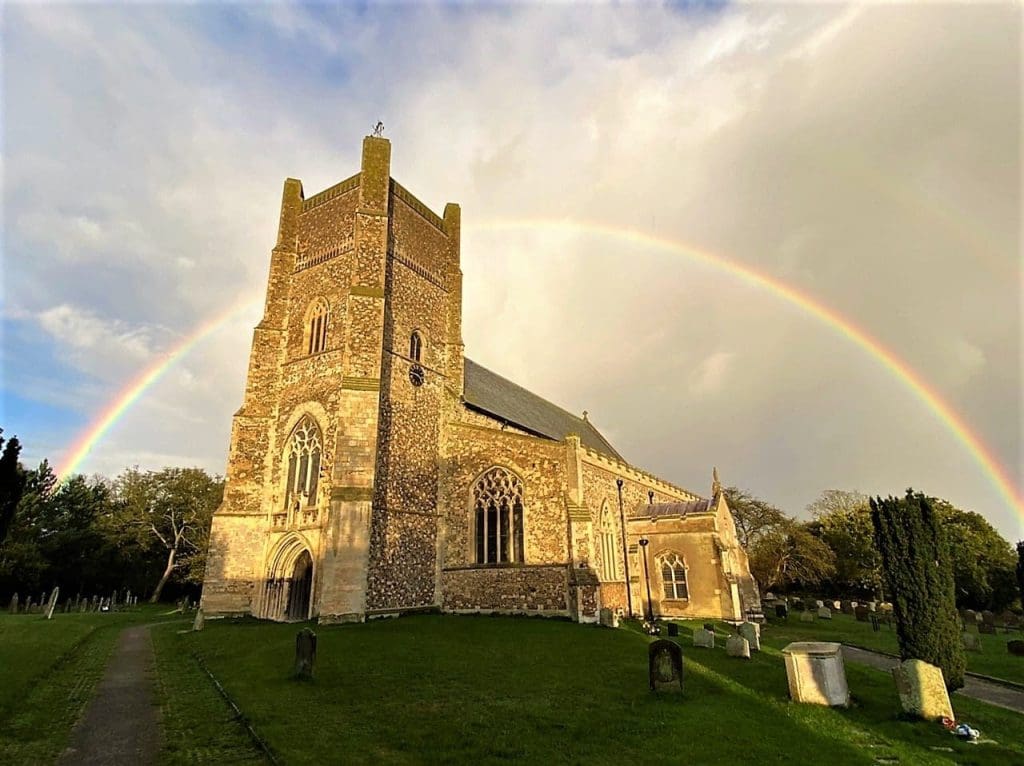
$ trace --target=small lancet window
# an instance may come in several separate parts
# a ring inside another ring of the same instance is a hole
[[[494,467],[481,476],[474,486],[473,491],[476,564],[524,563],[523,494],[523,486],[520,478],[506,468]]]
[[[320,429],[310,416],[304,416],[296,426],[292,433],[287,454],[287,479],[285,495],[286,510],[294,505],[315,505],[319,477],[322,448]]]
[[[601,564],[602,576],[604,581],[617,581],[617,565],[618,561],[616,533],[610,510],[606,501],[601,511],[600,532]]]
[[[311,355],[325,350],[326,346],[329,312],[326,302],[321,299],[312,306],[308,315],[307,326],[307,353]]]
[[[421,361],[422,349],[422,339],[418,331],[414,331],[410,337],[410,350],[409,355],[411,360],[417,363]]]
[[[684,561],[677,554],[672,553],[661,559],[661,572],[664,589],[664,599],[688,599],[688,589],[686,575],[686,567]]]

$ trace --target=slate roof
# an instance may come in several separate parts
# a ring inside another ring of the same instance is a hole
[[[698,499],[690,501],[666,503],[643,504],[633,509],[630,514],[630,518],[652,518],[670,516],[684,516],[688,514],[693,514],[707,512],[710,508],[711,501],[707,499]]]
[[[464,400],[468,407],[508,423],[536,435],[560,441],[572,433],[579,435],[582,445],[623,462],[627,462],[610,444],[591,423],[566,411],[518,385],[466,358],[464,362],[465,381]]]

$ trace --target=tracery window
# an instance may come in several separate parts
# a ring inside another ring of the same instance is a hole
[[[307,415],[302,418],[293,430],[289,443],[287,455],[288,464],[285,498],[285,507],[290,508],[296,504],[315,505],[320,468],[322,448],[321,432],[314,420]]]
[[[422,339],[420,334],[418,331],[414,331],[410,337],[410,349],[409,353],[410,359],[414,362],[421,362],[422,346]]]
[[[616,546],[616,535],[609,507],[606,500],[603,506],[601,514],[599,539],[601,552],[602,574],[602,579],[606,581],[613,581],[617,579],[617,570],[618,556]]]
[[[671,553],[661,557],[661,573],[664,589],[664,599],[688,599],[688,589],[686,575],[686,566],[684,560],[677,554]]]
[[[475,559],[478,564],[522,563],[524,558],[523,503],[523,485],[518,476],[503,467],[493,467],[478,479],[473,488],[473,500],[475,527]]]
[[[329,311],[327,303],[322,299],[318,299],[311,307],[307,316],[307,353],[311,355],[326,350],[326,345]]]

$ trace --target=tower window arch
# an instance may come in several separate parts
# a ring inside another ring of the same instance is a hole
[[[422,351],[422,338],[419,331],[413,331],[410,337],[410,348],[409,355],[411,360],[417,363],[421,361]]]
[[[495,466],[485,473],[475,483],[472,491],[475,539],[475,561],[480,564],[522,563],[524,558],[523,485],[519,477],[507,469]]]
[[[660,557],[660,567],[665,599],[688,599],[687,570],[684,559],[675,553],[667,553]]]
[[[312,418],[307,415],[302,418],[292,431],[287,450],[287,479],[285,495],[285,509],[301,505],[315,505],[320,469],[322,449],[322,439],[320,429]]]
[[[306,329],[306,338],[307,354],[311,355],[326,350],[327,333],[329,318],[329,308],[327,302],[321,298],[313,302],[307,312]]]
[[[618,579],[618,567],[617,536],[612,519],[612,515],[607,501],[605,501],[602,508],[600,519],[600,531],[599,535],[601,554],[601,565],[602,579],[606,581],[613,581]]]

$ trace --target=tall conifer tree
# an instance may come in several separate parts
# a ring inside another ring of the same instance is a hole
[[[953,574],[946,540],[934,510],[925,496],[908,489],[905,498],[877,498],[870,501],[876,543],[881,557],[884,585],[892,599],[902,659],[920,659],[941,668],[947,687],[952,690],[963,686],[966,661],[960,637],[959,620],[956,610]]]
[[[25,486],[25,475],[19,463],[19,459],[21,447],[17,437],[13,437],[4,444],[4,439],[0,435],[0,447],[2,451],[0,455],[0,543],[3,543],[12,524],[16,510]]]

